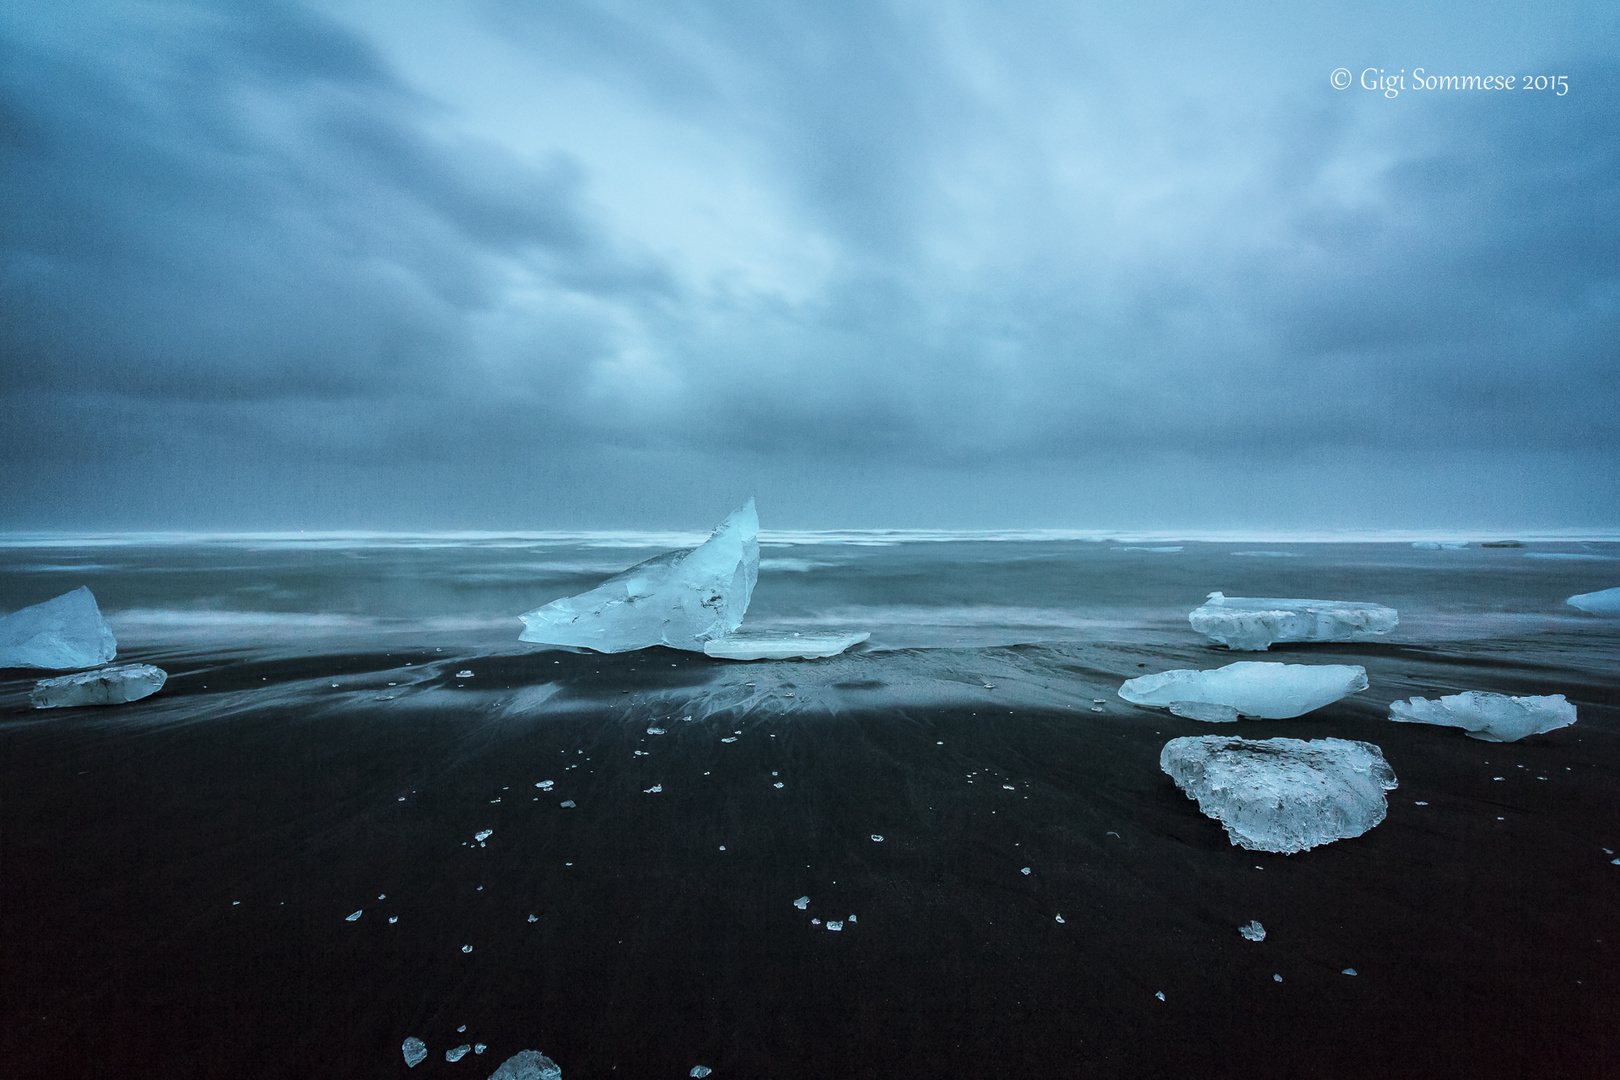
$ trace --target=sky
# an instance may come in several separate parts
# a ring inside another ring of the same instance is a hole
[[[1620,7],[1601,3],[1112,4],[405,0],[154,2],[0,3],[0,529],[705,529],[754,494],[764,527],[1620,532]],[[1512,76],[1513,89],[1451,90],[1419,79]]]

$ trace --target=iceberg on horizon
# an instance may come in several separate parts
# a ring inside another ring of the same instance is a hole
[[[614,575],[590,591],[554,601],[519,616],[526,627],[518,639],[523,642],[588,648],[605,653],[626,652],[658,645],[701,652],[706,641],[733,633],[740,626],[759,573],[758,520],[753,497],[721,523],[707,541],[695,548],[667,552]]]
[[[1620,587],[1608,589],[1572,596],[1567,599],[1566,604],[1595,615],[1610,617],[1620,617]]]
[[[1223,736],[1181,737],[1168,742],[1161,752],[1160,767],[1190,799],[1196,800],[1202,813],[1222,823],[1232,844],[1246,849],[1291,854],[1338,840],[1362,835],[1382,821],[1388,812],[1385,792],[1398,787],[1396,777],[1377,746],[1369,743],[1329,738],[1309,741],[1283,738],[1252,740]]]
[[[149,664],[127,664],[102,668],[38,681],[31,695],[31,702],[36,709],[122,704],[142,699],[155,693],[166,683],[167,673],[161,669]]]
[[[1301,641],[1359,641],[1382,635],[1398,625],[1397,610],[1371,603],[1308,599],[1225,597],[1220,591],[1210,593],[1205,603],[1189,614],[1189,622],[1196,631],[1235,651],[1265,651],[1271,643]]]
[[[870,632],[822,633],[799,633],[775,631],[746,631],[708,640],[703,645],[703,652],[712,657],[746,661],[750,660],[815,659],[837,655],[871,638]]]
[[[100,613],[94,597],[88,587],[81,587],[47,601],[24,608],[0,619],[0,668],[32,668],[48,670],[66,670],[95,667],[110,662],[116,655],[116,642],[110,627]]]
[[[1118,691],[1120,697],[1137,705],[1165,707],[1177,715],[1209,722],[1231,722],[1242,716],[1267,719],[1283,719],[1299,716],[1367,688],[1366,670],[1358,665],[1295,665],[1272,662],[1243,661],[1208,671],[1179,669],[1139,677],[1126,681]]]
[[[1514,742],[1533,734],[1540,734],[1574,724],[1577,710],[1561,695],[1512,697],[1491,692],[1470,691],[1431,700],[1420,697],[1390,703],[1390,721],[1420,723],[1462,728],[1470,737],[1490,742]]]

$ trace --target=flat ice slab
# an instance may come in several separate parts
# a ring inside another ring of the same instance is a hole
[[[36,709],[120,704],[139,700],[155,693],[164,685],[168,674],[161,669],[147,664],[129,664],[101,668],[91,671],[40,680],[31,693],[31,701]]]
[[[1577,710],[1561,695],[1512,697],[1488,692],[1470,691],[1433,700],[1418,697],[1390,703],[1390,719],[1394,721],[1460,727],[1473,738],[1491,742],[1513,742],[1533,734],[1540,734],[1574,724]]]
[[[110,627],[100,613],[93,594],[87,587],[82,587],[39,604],[24,608],[0,619],[0,668],[34,668],[50,670],[69,670],[96,666],[110,662],[116,656],[116,642]]]
[[[621,572],[586,593],[554,601],[520,616],[525,626],[519,641],[588,648],[610,654],[660,645],[701,652],[706,641],[732,633],[740,626],[759,573],[758,519],[753,498],[727,517],[702,546],[665,553]]]
[[[1222,736],[1180,737],[1164,745],[1159,765],[1188,797],[1197,801],[1202,812],[1223,824],[1233,845],[1249,849],[1291,854],[1340,839],[1360,836],[1381,822],[1387,814],[1385,792],[1397,788],[1397,779],[1378,747],[1369,743],[1329,738],[1311,741],[1282,738],[1251,740]]]
[[[738,633],[705,641],[703,650],[708,656],[735,660],[786,659],[813,659],[833,656],[869,639],[871,633],[802,633],[757,631]]]
[[[1371,603],[1307,599],[1226,597],[1219,591],[1210,593],[1205,603],[1188,615],[1193,629],[1232,649],[1242,651],[1263,651],[1274,641],[1346,641],[1365,640],[1388,632],[1398,624],[1397,610]]]
[[[1617,587],[1569,597],[1566,603],[1588,613],[1611,617],[1620,617],[1620,587]]]
[[[1131,679],[1119,687],[1118,696],[1138,705],[1166,707],[1177,715],[1210,722],[1235,721],[1240,716],[1273,719],[1294,718],[1367,688],[1366,670],[1358,665],[1305,665],[1244,661],[1209,671],[1178,669]]]
[[[524,1050],[506,1059],[490,1076],[487,1080],[562,1080],[562,1071],[556,1063],[540,1052],[531,1050]]]

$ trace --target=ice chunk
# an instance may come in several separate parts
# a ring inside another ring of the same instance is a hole
[[[1473,738],[1493,742],[1513,742],[1532,734],[1540,734],[1573,724],[1576,720],[1576,709],[1561,695],[1513,697],[1494,693],[1470,691],[1433,700],[1420,697],[1390,703],[1390,720],[1460,727]]]
[[[1610,617],[1620,617],[1620,587],[1570,596],[1566,601],[1567,604],[1592,614]]]
[[[870,638],[870,633],[795,633],[758,631],[733,634],[705,641],[703,651],[711,657],[739,660],[813,659],[834,656]]]
[[[448,1062],[457,1062],[469,1052],[473,1049],[470,1044],[462,1044],[446,1051],[444,1059]]]
[[[1366,640],[1388,632],[1398,624],[1398,614],[1394,609],[1370,603],[1304,599],[1226,597],[1220,592],[1212,592],[1203,605],[1188,614],[1193,629],[1236,651],[1264,651],[1274,641],[1347,641]]]
[[[611,654],[659,645],[702,652],[706,641],[733,633],[740,625],[757,580],[759,556],[757,515],[753,498],[730,515],[700,547],[665,553],[613,576],[593,590],[547,604],[519,616],[526,626],[518,640],[535,643],[584,647]]]
[[[844,925],[843,921],[839,920],[830,920],[825,924],[827,930],[841,932]]]
[[[402,1044],[402,1053],[407,1066],[413,1068],[424,1060],[427,1054],[426,1045],[419,1039],[415,1037],[407,1037]]]
[[[167,675],[162,669],[146,664],[127,664],[100,668],[95,670],[41,680],[37,682],[30,699],[36,709],[119,704],[139,700],[156,693],[166,683]]]
[[[696,1078],[703,1078],[709,1076],[712,1071],[709,1067],[702,1065],[696,1065],[689,1071],[689,1077]]]
[[[1376,745],[1332,738],[1309,741],[1283,738],[1256,741],[1218,735],[1172,739],[1162,750],[1160,766],[1190,798],[1196,799],[1202,812],[1223,824],[1234,846],[1290,854],[1340,839],[1361,835],[1383,820],[1387,811],[1385,792],[1398,786],[1395,776]]]
[[[1266,932],[1259,920],[1254,920],[1239,928],[1240,935],[1250,941],[1259,942],[1265,940]]]
[[[486,829],[475,833],[474,839],[481,844],[494,834],[492,829]]]
[[[505,1060],[487,1080],[562,1080],[562,1072],[558,1065],[542,1053],[531,1050],[524,1050]]]
[[[1138,677],[1123,683],[1118,696],[1139,705],[1168,707],[1177,715],[1213,722],[1236,720],[1238,715],[1276,720],[1298,716],[1368,688],[1365,668],[1351,665],[1302,665],[1245,661],[1208,671],[1181,669]]]
[[[807,896],[802,896],[793,902],[795,907],[801,910],[805,910],[807,908],[809,901],[809,897]]]
[[[50,670],[67,670],[92,667],[110,662],[116,656],[116,642],[110,627],[100,613],[93,594],[87,587],[82,587],[42,603],[23,608],[0,619],[0,668],[34,668]]]
[[[360,909],[346,917],[346,921],[354,922],[361,918],[364,909]]]

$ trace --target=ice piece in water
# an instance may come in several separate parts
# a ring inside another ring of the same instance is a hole
[[[526,626],[518,640],[532,643],[584,647],[610,654],[660,645],[701,652],[706,641],[733,633],[740,625],[757,581],[759,560],[758,521],[753,498],[731,514],[700,547],[665,553],[621,572],[586,593],[553,601],[519,616]]]
[[[487,1080],[562,1080],[562,1071],[556,1063],[540,1052],[531,1050],[524,1050],[505,1060]]]
[[[50,670],[67,670],[92,667],[110,662],[116,656],[116,642],[110,627],[102,616],[90,589],[82,586],[75,590],[0,618],[0,668],[36,668]]]
[[[1359,836],[1380,823],[1388,812],[1384,793],[1397,787],[1396,777],[1377,746],[1368,743],[1330,738],[1309,741],[1283,738],[1252,740],[1223,736],[1181,737],[1167,743],[1161,753],[1160,766],[1205,814],[1221,822],[1234,846],[1290,854],[1344,838]]]
[[[703,651],[711,657],[739,660],[813,659],[834,656],[869,639],[871,633],[803,633],[755,631],[733,634],[705,641]]]
[[[471,1050],[471,1044],[462,1044],[458,1046],[446,1051],[444,1059],[448,1062],[457,1062]]]
[[[427,1054],[426,1045],[419,1039],[415,1037],[407,1037],[402,1044],[402,1052],[407,1066],[413,1068],[424,1060]]]
[[[1254,920],[1239,928],[1240,935],[1250,941],[1259,942],[1265,940],[1266,932],[1259,920]]]
[[[1237,720],[1238,715],[1270,719],[1293,718],[1368,688],[1365,668],[1352,665],[1306,665],[1245,661],[1208,671],[1178,669],[1127,680],[1118,691],[1120,697],[1139,705],[1167,707],[1175,714],[1212,722]]]
[[[1620,587],[1570,596],[1566,601],[1567,604],[1592,614],[1610,617],[1620,617]]]
[[[1188,615],[1193,629],[1232,649],[1242,651],[1264,651],[1271,643],[1281,641],[1363,641],[1386,633],[1398,624],[1398,615],[1395,609],[1369,603],[1306,599],[1226,597],[1219,591],[1210,593],[1205,603]]]
[[[1390,703],[1390,719],[1396,721],[1460,727],[1471,737],[1490,742],[1514,742],[1529,735],[1547,732],[1576,723],[1576,709],[1561,695],[1512,697],[1496,693],[1470,691],[1431,700],[1420,697]]]
[[[39,680],[31,693],[30,700],[36,709],[120,704],[140,700],[157,692],[166,683],[167,675],[162,669],[146,664],[127,664],[100,668],[96,670]]]

